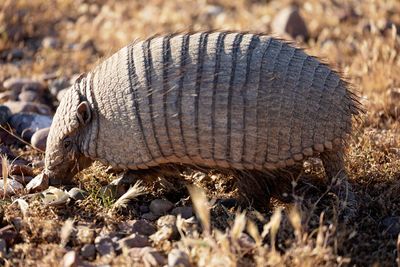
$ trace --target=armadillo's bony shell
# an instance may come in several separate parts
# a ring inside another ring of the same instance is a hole
[[[135,43],[125,47],[98,66],[76,85],[92,107],[92,121],[85,131],[85,137],[82,141],[81,150],[89,157],[120,168],[138,169],[150,167],[165,163],[183,163],[213,167],[268,170],[291,165],[307,156],[332,148],[333,144],[340,143],[351,130],[351,117],[358,112],[357,102],[340,76],[326,65],[289,44],[265,35],[219,32],[203,33],[158,37]]]

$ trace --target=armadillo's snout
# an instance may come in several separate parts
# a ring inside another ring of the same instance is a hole
[[[48,168],[46,168],[43,173],[47,176],[49,181],[49,185],[61,185],[70,184],[72,183],[72,179],[76,173],[77,172],[68,171],[68,167],[64,170],[60,170]]]
[[[46,164],[44,172],[49,178],[49,185],[61,185],[72,184],[74,176],[82,170],[86,168],[91,164],[92,160],[83,156],[78,156],[80,157],[65,158],[57,164],[53,161],[49,162]]]

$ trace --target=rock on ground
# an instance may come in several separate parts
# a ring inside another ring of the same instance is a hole
[[[0,197],[4,197],[5,193],[7,196],[11,196],[17,194],[22,193],[24,186],[20,183],[16,181],[9,178],[7,181],[6,190],[4,190],[5,186],[4,183],[4,179],[0,179]]]
[[[48,136],[50,129],[49,127],[38,130],[34,133],[31,138],[31,142],[32,146],[41,150],[44,151],[46,150],[46,144]]]
[[[159,216],[166,214],[166,213],[174,207],[174,204],[167,200],[163,199],[154,199],[150,204],[150,210],[154,215]]]
[[[301,37],[305,40],[307,40],[309,36],[308,32],[307,27],[304,20],[299,12],[299,8],[291,6],[283,9],[276,15],[272,23],[272,29],[274,33],[285,36],[288,35],[293,38]]]

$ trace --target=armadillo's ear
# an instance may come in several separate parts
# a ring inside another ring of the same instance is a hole
[[[83,101],[78,105],[77,112],[77,116],[78,120],[81,125],[85,125],[90,122],[91,118],[91,112],[89,104],[87,101]]]

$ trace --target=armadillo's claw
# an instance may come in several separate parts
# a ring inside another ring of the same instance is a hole
[[[43,191],[49,187],[49,179],[48,175],[43,172],[42,172],[33,179],[27,184],[26,188],[30,193],[35,192]]]

